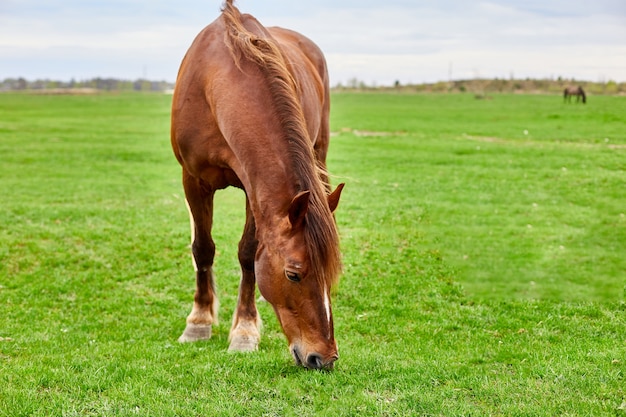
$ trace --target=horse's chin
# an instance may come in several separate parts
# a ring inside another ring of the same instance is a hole
[[[304,366],[304,361],[301,357],[301,354],[299,350],[296,346],[291,346],[290,350],[295,362],[296,366]]]

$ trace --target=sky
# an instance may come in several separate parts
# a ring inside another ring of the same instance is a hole
[[[397,81],[406,84],[477,78],[574,78],[578,80],[626,82],[626,0],[493,0],[489,1],[455,0],[424,1],[414,0],[325,0],[309,1],[283,0],[239,0],[235,3],[242,11],[253,15],[266,26],[281,26],[301,32],[316,42],[326,54],[332,85],[346,84],[355,79],[370,85],[389,85]],[[82,80],[94,77],[175,81],[181,59],[199,31],[218,17],[222,0],[0,0],[0,79],[22,77],[29,79]]]

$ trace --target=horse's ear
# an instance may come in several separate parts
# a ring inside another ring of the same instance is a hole
[[[302,191],[295,196],[292,201],[289,208],[289,220],[291,224],[292,228],[298,228],[304,224],[305,217],[308,210],[310,195],[310,191]]]
[[[339,200],[343,189],[346,183],[342,183],[337,186],[337,187],[328,197],[328,202],[331,213],[335,211],[339,203]]]

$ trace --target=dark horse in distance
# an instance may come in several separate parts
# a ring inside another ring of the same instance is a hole
[[[572,96],[576,96],[576,102],[579,102],[582,98],[582,103],[585,104],[586,102],[586,96],[584,91],[581,86],[576,86],[578,87],[568,87],[564,89],[564,94],[563,92],[564,100],[564,101],[571,102],[571,98]]]
[[[182,168],[182,180],[192,226],[192,258],[196,274],[196,289],[193,306],[179,341],[184,342],[208,339],[217,320],[217,302],[213,272],[215,246],[212,236],[214,193],[231,185],[242,189],[246,196],[246,220],[238,252],[242,275],[229,338],[229,351],[256,351],[260,340],[261,322],[255,300],[255,286],[273,307],[288,341],[290,351],[297,365],[317,369],[331,369],[338,358],[331,305],[331,288],[338,279],[341,269],[338,233],[333,213],[338,204],[343,184],[331,193],[325,162],[329,143],[329,83],[326,63],[321,51],[313,42],[296,32],[276,27],[266,28],[252,16],[240,13],[231,0],[226,0],[220,16],[197,35],[182,62],[178,75],[172,104],[171,141],[174,153]]]

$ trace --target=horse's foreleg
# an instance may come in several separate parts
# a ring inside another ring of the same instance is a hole
[[[255,236],[256,231],[254,218],[250,208],[249,202],[247,200],[246,209],[246,222],[244,230],[239,246],[239,260],[242,272],[242,277],[239,290],[239,295],[236,309],[234,313],[232,326],[229,339],[230,343],[229,350],[234,351],[252,351],[257,350],[260,340],[261,320],[256,307],[255,296],[255,288],[256,284],[255,280],[254,263],[258,242]]]
[[[215,245],[211,236],[214,191],[188,174],[183,173],[183,181],[190,217],[192,240],[192,259],[196,275],[196,289],[193,308],[186,321],[186,328],[178,340],[182,342],[189,342],[211,338],[212,325],[217,323],[218,300],[215,293],[213,272],[212,268],[215,252]]]

